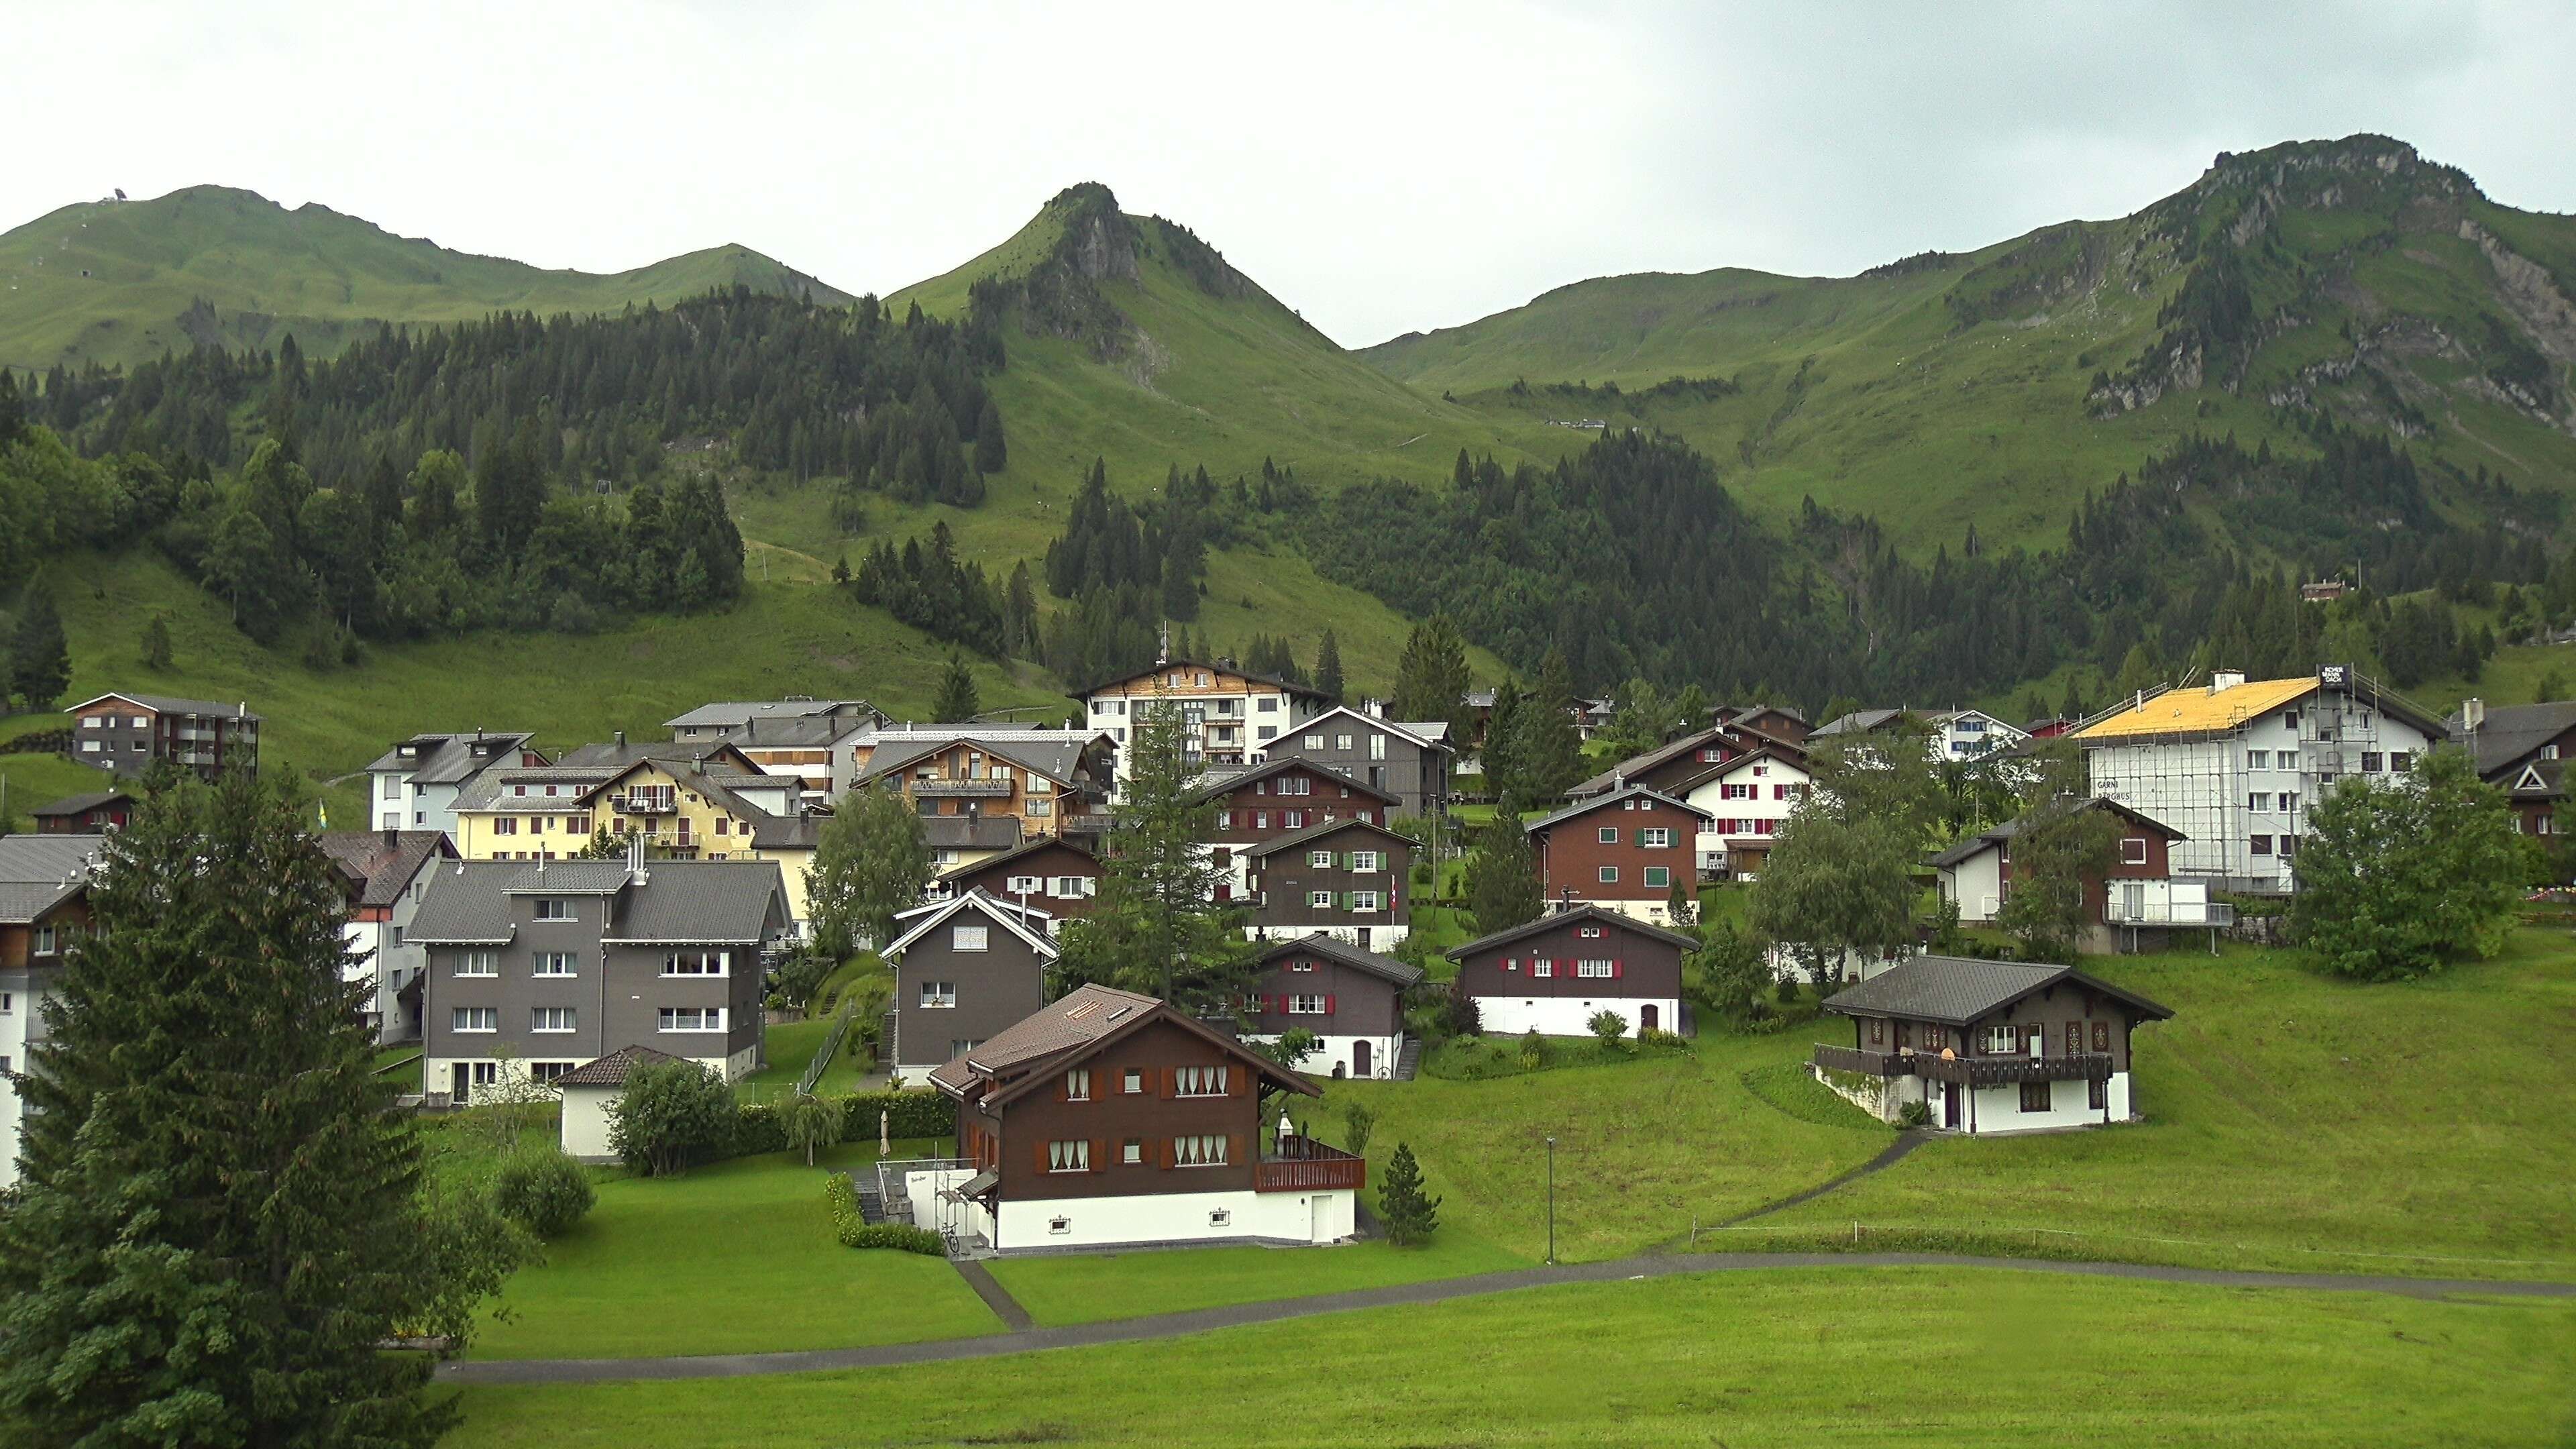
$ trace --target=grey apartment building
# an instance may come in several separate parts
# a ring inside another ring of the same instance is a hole
[[[408,942],[423,948],[428,962],[419,979],[426,1090],[465,1102],[498,1083],[511,1062],[542,1082],[626,1046],[644,1046],[739,1077],[762,1064],[762,943],[788,931],[790,919],[781,868],[769,861],[635,860],[460,861],[440,867],[412,921]]]

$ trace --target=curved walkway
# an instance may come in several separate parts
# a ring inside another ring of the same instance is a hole
[[[593,1360],[493,1360],[442,1364],[437,1379],[451,1384],[546,1384],[751,1376],[947,1362],[1054,1349],[1164,1339],[1221,1329],[1382,1307],[1427,1304],[1560,1284],[1638,1280],[1676,1275],[1824,1267],[1951,1267],[1998,1269],[2213,1286],[2391,1293],[2417,1297],[2500,1296],[2576,1299],[2576,1283],[2429,1279],[2392,1276],[2231,1271],[2153,1265],[1919,1253],[1721,1253],[1681,1254],[1533,1268],[1081,1325],[868,1348],[716,1356]]]
[[[1717,1227],[1732,1227],[1812,1200],[1832,1192],[1853,1181],[1879,1172],[1901,1160],[1930,1138],[1930,1132],[1915,1130],[1900,1131],[1896,1140],[1874,1158],[1821,1184],[1720,1222]]]

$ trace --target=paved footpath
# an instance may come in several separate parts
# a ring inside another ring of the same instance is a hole
[[[713,1356],[586,1360],[507,1360],[450,1362],[438,1368],[439,1381],[455,1384],[541,1384],[732,1377],[922,1364],[993,1357],[1042,1350],[1164,1339],[1221,1329],[1382,1307],[1418,1305],[1561,1284],[1615,1282],[1677,1275],[1807,1268],[1951,1267],[2010,1270],[2212,1286],[2391,1293],[2417,1297],[2500,1296],[2576,1299],[2576,1283],[2430,1279],[2395,1276],[2248,1272],[2122,1263],[1886,1252],[1882,1253],[1687,1253],[1525,1269],[1057,1328],[1035,1328],[976,1337],[864,1348]]]

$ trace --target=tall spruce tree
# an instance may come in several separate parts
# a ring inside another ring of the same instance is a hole
[[[1505,807],[1515,809],[1531,801],[1521,763],[1521,733],[1525,720],[1521,688],[1509,674],[1496,686],[1494,707],[1486,719],[1480,757],[1487,787]]]
[[[941,723],[962,723],[971,721],[980,709],[978,690],[971,670],[963,656],[952,650],[948,656],[943,672],[940,690],[934,705],[934,713]]]
[[[1412,630],[1402,657],[1392,705],[1394,718],[1409,721],[1450,721],[1453,737],[1464,737],[1465,698],[1470,682],[1464,638],[1446,614],[1436,613]]]
[[[984,399],[977,421],[974,466],[978,473],[991,474],[1003,471],[1007,465],[1008,455],[1002,420],[997,406],[988,394]]]
[[[453,1402],[425,1396],[431,1361],[380,1349],[395,1334],[470,1332],[473,1308],[516,1263],[518,1238],[486,1209],[426,1205],[421,1144],[375,1064],[342,934],[342,881],[301,825],[302,807],[246,776],[213,787],[189,784],[158,794],[106,850],[88,893],[98,926],[69,953],[24,1074],[23,1179],[0,1224],[0,1418],[25,1444],[429,1445],[456,1421]]]
[[[30,583],[22,603],[9,654],[9,687],[30,713],[50,710],[70,683],[71,665],[66,634],[52,594],[39,579]]]
[[[1544,896],[1535,855],[1520,821],[1507,810],[1485,826],[1465,866],[1470,908],[1481,931],[1489,933],[1506,930],[1538,918],[1544,908]]]
[[[1095,982],[1158,995],[1191,1010],[1229,1005],[1247,978],[1251,952],[1228,911],[1215,902],[1224,871],[1205,846],[1213,831],[1214,805],[1200,797],[1187,749],[1188,729],[1178,705],[1142,699],[1131,702],[1130,741],[1121,770],[1118,827],[1111,832],[1100,893],[1092,916],[1065,927],[1060,961],[1067,982]]]
[[[1523,702],[1522,715],[1515,732],[1514,765],[1533,803],[1555,798],[1586,776],[1581,737],[1575,717],[1576,705],[1568,663],[1561,651],[1551,651],[1545,660],[1539,682],[1531,697]]]
[[[1338,704],[1343,701],[1346,685],[1342,660],[1336,632],[1328,627],[1319,646],[1314,678],[1314,687],[1325,695],[1330,703]]]

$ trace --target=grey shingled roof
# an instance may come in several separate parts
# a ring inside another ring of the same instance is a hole
[[[864,712],[874,709],[866,701],[817,699],[708,703],[662,723],[669,729],[715,727],[735,729],[752,720],[806,718],[829,714],[845,706],[854,706]]]
[[[982,734],[960,734],[938,739],[903,737],[880,743],[872,753],[866,770],[857,779],[863,784],[960,744],[1010,763],[1039,772],[1065,785],[1077,784],[1077,770],[1087,747],[1097,738],[1071,731],[1048,731],[1054,738],[1030,740],[996,738]]]
[[[521,863],[518,874],[506,880],[501,888],[505,894],[536,896],[563,895],[608,895],[623,889],[630,877],[629,865],[623,858],[611,860],[561,860]]]
[[[645,880],[628,888],[621,917],[613,922],[604,940],[634,942],[757,944],[770,934],[773,916],[780,926],[787,921],[783,872],[776,863],[761,861],[674,861],[649,862]]]
[[[1977,835],[1965,837],[1931,858],[1930,864],[1937,868],[1954,866],[1993,846],[2012,839],[2029,827],[2036,811],[1999,824]],[[2082,806],[2105,808],[2171,840],[2188,839],[2183,832],[2108,797],[2096,796],[2082,802]]]
[[[2576,702],[2561,701],[2517,706],[2490,707],[2476,734],[2475,764],[2481,775],[2489,775],[2517,765],[2556,736],[2576,726]],[[2455,719],[2448,724],[2455,736],[2465,736],[2465,727]]]
[[[825,816],[801,814],[791,816],[765,815],[753,822],[753,848],[764,850],[818,849],[820,832]]]
[[[1713,818],[1712,813],[1668,794],[1641,785],[1631,785],[1583,800],[1529,823],[1524,827],[1525,833],[1534,833],[1580,815],[1615,805],[1619,801],[1640,796],[1648,797],[1703,818]]]
[[[1008,816],[922,816],[929,845],[935,850],[964,851],[1002,851],[1021,843],[1022,827],[1019,819]]]
[[[447,838],[443,831],[405,830],[328,832],[318,837],[320,846],[346,874],[361,885],[357,903],[362,906],[388,906],[395,903],[424,865],[434,857],[449,853]]]
[[[956,866],[940,875],[940,880],[950,880],[971,873],[979,873],[1001,866],[1052,846],[1059,846],[1083,857],[1097,867],[1100,862],[1100,852],[1081,842],[1061,835],[1037,835],[1029,838],[1018,846],[1001,854],[969,864]]]
[[[1212,771],[1201,777],[1192,794],[1194,800],[1207,801],[1252,782],[1295,769],[1309,770],[1389,804],[1401,804],[1400,797],[1385,789],[1367,784],[1335,766],[1289,754],[1221,777]],[[1281,797],[1292,803],[1306,797],[1292,797]]]
[[[88,877],[84,876],[68,882],[0,882],[0,924],[23,925],[35,922],[70,898],[84,892]]]
[[[517,766],[517,757],[534,737],[528,732],[485,732],[478,733],[432,733],[413,736],[399,742],[367,767],[370,773],[404,772],[416,784],[459,784],[497,765]],[[424,746],[407,761],[401,752],[405,745]]]
[[[83,877],[110,837],[104,834],[44,833],[0,836],[0,883],[53,885],[68,879]]]
[[[31,816],[38,819],[76,815],[117,800],[138,801],[138,797],[126,791],[95,791],[66,796],[30,811]]]
[[[1839,1014],[1899,1017],[1963,1026],[2048,987],[2064,983],[2082,986],[2126,1002],[2155,1020],[2171,1018],[2173,1011],[2147,998],[2111,985],[2070,966],[1929,955],[1906,958],[1879,975],[1837,993],[1822,1008]]]
[[[1506,944],[1568,923],[1588,921],[1674,945],[1687,952],[1699,950],[1702,943],[1693,937],[1665,929],[1595,906],[1584,906],[1547,914],[1525,924],[1483,936],[1443,953],[1451,960],[1462,960],[1474,953]]]
[[[1656,748],[1625,759],[1612,768],[1580,782],[1565,792],[1571,796],[1586,796],[1612,788],[1615,782],[1659,766],[1677,757],[1724,737],[1726,727],[1714,727],[1685,735]]]
[[[262,717],[243,708],[240,702],[225,702],[119,691],[112,691],[68,707],[74,711],[107,699],[120,699],[139,705],[158,714],[178,714],[241,719],[258,723]]]
[[[1396,832],[1358,818],[1341,818],[1306,827],[1242,848],[1241,853],[1248,856],[1261,856],[1279,851],[1300,847],[1313,840],[1348,829],[1358,828],[1412,846],[1418,843]]]
[[[503,888],[526,867],[522,862],[476,861],[448,863],[434,871],[405,936],[406,941],[439,944],[504,944],[513,938],[514,928],[510,899]]]
[[[684,1059],[641,1045],[630,1045],[576,1067],[554,1079],[557,1087],[599,1087],[622,1088],[633,1070],[640,1067],[680,1062]]]
[[[1855,711],[1838,717],[1812,731],[1812,736],[1829,736],[1862,733],[1874,730],[1907,712],[1902,709],[1879,708]]]
[[[1409,988],[1419,983],[1426,975],[1422,969],[1393,957],[1347,944],[1327,934],[1318,933],[1270,945],[1257,955],[1256,962],[1265,965],[1288,955],[1307,955],[1324,957],[1387,980],[1400,988]]]

